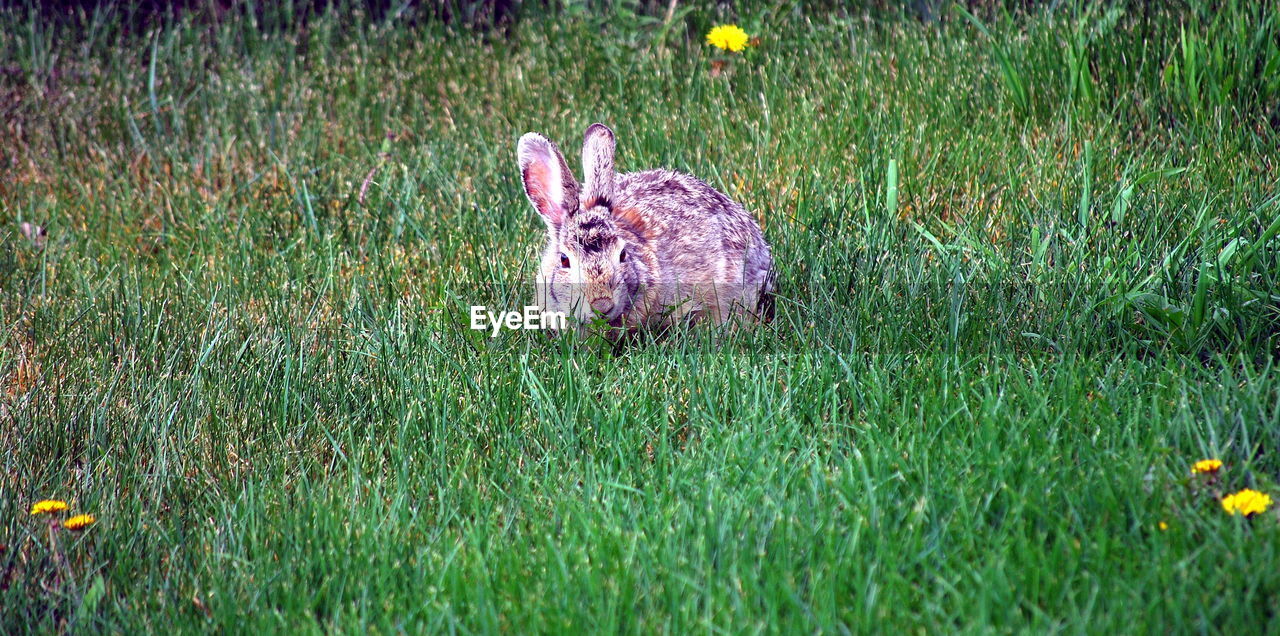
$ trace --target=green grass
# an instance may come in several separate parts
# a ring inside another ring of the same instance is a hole
[[[584,15],[522,19],[508,37],[329,16],[285,30],[238,18],[124,34],[117,15],[54,26],[17,8],[0,12],[0,92],[5,131],[0,167],[0,632],[345,630],[497,632],[1273,632],[1280,630],[1280,519],[1274,509],[1250,520],[1224,515],[1215,496],[1249,486],[1280,498],[1280,211],[1276,155],[1278,17],[1230,2],[1218,8],[1075,8],[1014,18],[949,12],[945,22],[846,19],[745,4],[736,19],[763,41],[715,76],[699,30],[724,18],[697,8],[685,28]],[[557,139],[577,166],[576,140],[594,120],[617,130],[621,170],[666,166],[697,174],[753,209],[774,245],[781,293],[773,325],[719,339],[702,329],[620,347],[508,331],[493,339],[467,329],[469,304],[517,307],[527,299],[543,228],[518,187],[513,144],[530,129]],[[85,533],[52,532],[27,507],[52,496],[100,519]],[[1189,463],[1211,456],[1227,463],[1217,480],[1190,477]],[[43,248],[19,233],[24,221],[49,228]]]

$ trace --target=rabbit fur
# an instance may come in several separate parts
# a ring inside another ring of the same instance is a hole
[[[597,319],[625,331],[667,327],[682,321],[741,324],[768,321],[773,313],[774,271],[769,246],[754,218],[732,199],[691,175],[660,169],[618,174],[614,170],[615,134],[606,125],[595,123],[585,131],[582,155],[584,180],[579,184],[556,145],[537,133],[527,133],[518,140],[518,161],[525,194],[547,226],[546,244],[538,267],[536,304],[544,311],[560,312],[583,328]]]

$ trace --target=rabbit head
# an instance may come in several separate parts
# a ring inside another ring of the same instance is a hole
[[[614,325],[621,324],[635,303],[638,291],[654,261],[653,255],[641,254],[643,245],[617,224],[613,211],[615,137],[613,131],[601,124],[594,124],[585,132],[583,150],[583,183],[579,184],[554,144],[537,133],[526,133],[518,142],[518,160],[525,193],[547,227],[547,244],[540,263],[538,279],[539,300],[545,310],[561,312],[585,322],[599,317]]]

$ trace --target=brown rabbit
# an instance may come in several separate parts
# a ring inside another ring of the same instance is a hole
[[[545,311],[559,312],[583,325],[597,318],[626,329],[660,328],[682,321],[709,318],[716,323],[761,321],[772,318],[773,271],[770,248],[755,220],[736,202],[693,176],[666,170],[614,174],[615,135],[609,128],[596,122],[585,131],[583,150],[583,182],[580,186],[555,145],[537,133],[526,133],[518,142],[518,160],[526,195],[548,227],[547,242],[537,273],[537,304]]]

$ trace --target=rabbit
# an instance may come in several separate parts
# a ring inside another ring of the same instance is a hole
[[[618,174],[614,173],[615,135],[609,127],[596,122],[585,130],[583,148],[583,182],[578,183],[555,144],[535,132],[526,133],[518,141],[518,161],[525,194],[548,228],[546,243],[538,269],[536,305],[544,312],[557,312],[576,322],[581,333],[601,319],[614,333],[666,328],[681,322],[711,321],[720,326],[766,322],[772,319],[775,277],[769,245],[753,217],[727,196],[691,175],[660,169]]]

